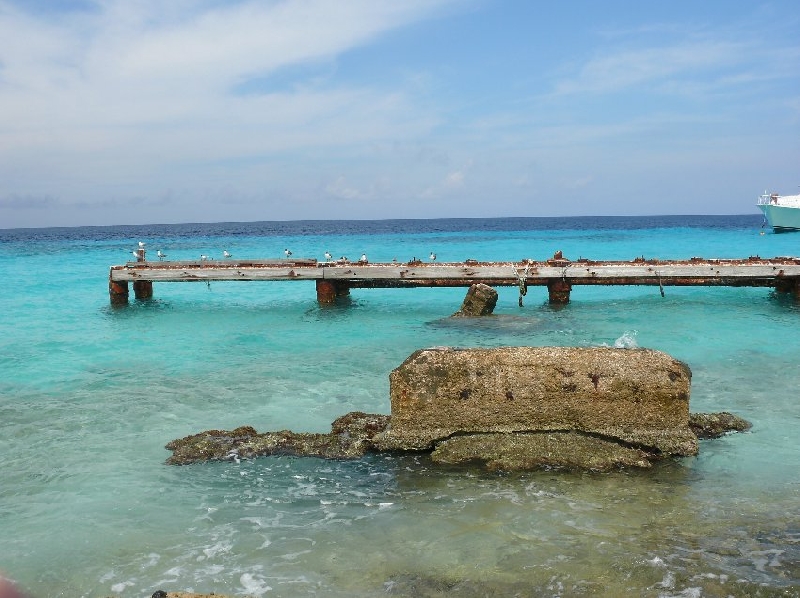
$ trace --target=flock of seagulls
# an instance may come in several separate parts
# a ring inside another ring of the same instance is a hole
[[[138,260],[143,260],[146,242],[138,241],[138,249],[130,253]],[[168,257],[161,249],[157,249],[157,256],[160,262]],[[366,252],[362,254],[358,261],[359,263],[364,264],[369,263]],[[333,261],[333,255],[328,251],[324,251],[324,257],[327,262]],[[284,254],[287,259],[291,257],[294,253],[288,248],[284,248]],[[234,256],[226,249],[222,253],[224,259],[229,259]],[[429,258],[432,263],[438,258],[435,252],[431,252]],[[207,261],[211,258],[206,254],[200,254],[200,261]],[[346,262],[350,261],[344,255],[337,261]],[[393,264],[398,262],[396,257],[392,259]],[[411,261],[415,262],[418,261],[415,256]]]

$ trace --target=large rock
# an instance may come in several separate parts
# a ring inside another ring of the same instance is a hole
[[[170,442],[166,447],[174,452],[167,463],[182,464],[212,460],[234,460],[272,455],[291,455],[350,460],[374,451],[430,451],[433,462],[451,464],[480,462],[490,469],[514,470],[553,467],[602,471],[621,466],[647,467],[665,457],[697,454],[698,438],[713,438],[728,432],[748,430],[750,423],[729,413],[689,414],[690,368],[664,353],[642,349],[517,347],[489,349],[462,349],[440,348],[417,351],[390,375],[392,416],[352,412],[335,420],[328,435],[285,431],[260,433],[246,425],[231,431],[211,430]]]
[[[549,347],[508,347],[489,349],[459,349],[443,347],[417,351],[390,374],[391,424],[387,431],[376,436],[372,441],[379,450],[431,450],[442,440],[469,435],[539,433],[560,434],[575,433],[639,451],[651,460],[671,456],[695,455],[698,449],[697,438],[689,426],[689,401],[691,373],[687,365],[661,352],[644,349]],[[564,448],[563,439],[551,436],[552,443]],[[527,443],[542,444],[542,438],[527,437]],[[505,437],[495,435],[493,443],[507,443]],[[638,453],[621,460],[641,460]],[[475,443],[486,445],[486,438],[476,438]]]

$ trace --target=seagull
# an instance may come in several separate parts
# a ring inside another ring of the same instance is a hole
[[[200,259],[201,261],[205,261],[208,260],[208,256],[204,254],[201,254]]]
[[[436,259],[436,254],[432,252],[431,252],[429,257],[431,261],[435,261]]]
[[[287,258],[291,256],[292,254],[292,253],[288,248],[284,250],[285,255]]]
[[[326,261],[330,261],[332,260],[332,256],[327,250],[324,255]]]
[[[138,242],[138,245],[140,249],[145,247],[145,242],[140,242],[142,241]]]
[[[168,256],[165,254],[159,249],[157,252],[157,257],[158,255],[159,260],[162,260]]]
[[[136,251],[131,251],[132,254],[138,261],[139,257],[140,257],[138,252]]]
[[[230,253],[226,250],[224,250],[223,253],[224,258],[228,258],[232,257]]]
[[[367,257],[365,253],[363,253],[359,259],[359,262],[362,263],[367,263],[368,261]]]

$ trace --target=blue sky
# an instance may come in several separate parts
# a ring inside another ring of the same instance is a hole
[[[797,194],[800,175],[800,2],[563,0],[559,2],[464,0],[157,0],[0,0],[0,228],[153,223],[315,219],[755,213],[755,197],[766,189]]]

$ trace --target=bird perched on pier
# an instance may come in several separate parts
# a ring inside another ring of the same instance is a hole
[[[223,250],[223,257],[227,259],[232,257],[231,252],[230,254],[227,250]]]
[[[141,241],[137,243],[140,249],[141,249],[145,247],[145,242],[141,242]]]
[[[332,259],[332,254],[331,256],[330,252],[326,251],[324,254],[326,261],[331,261]]]
[[[131,252],[134,257],[138,260],[139,258],[140,257],[138,252],[134,250],[134,251]]]
[[[292,253],[288,248],[284,250],[284,253],[287,258],[291,256],[292,254]]]
[[[431,252],[429,257],[430,259],[430,261],[435,261],[437,256],[436,255],[434,252]]]
[[[157,249],[157,257],[160,259],[158,260],[162,260],[168,256],[165,254],[159,249],[158,251]]]
[[[364,252],[359,259],[359,262],[362,263],[367,263],[368,261],[367,256]]]

